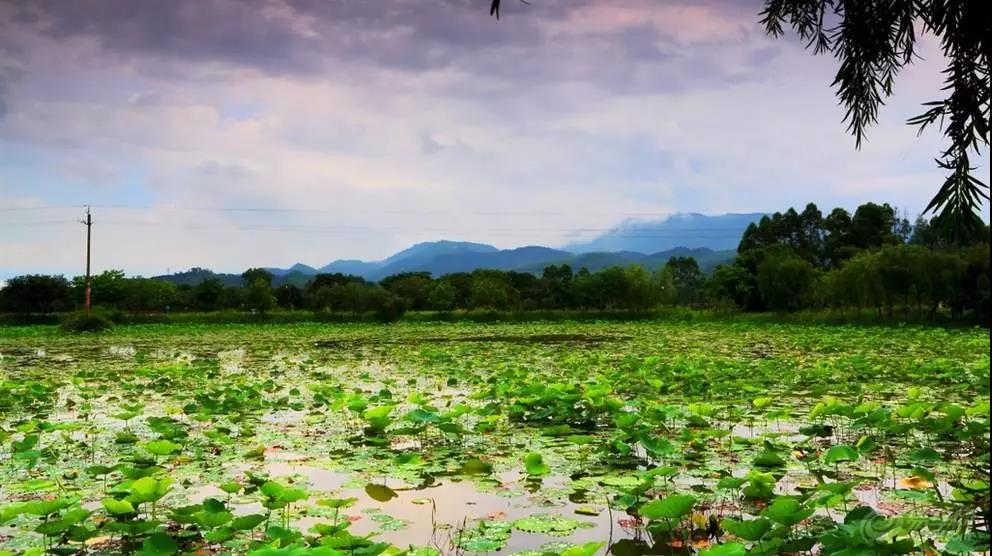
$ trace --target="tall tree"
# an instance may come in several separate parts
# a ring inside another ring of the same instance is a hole
[[[0,311],[7,311],[21,313],[43,313],[63,311],[71,309],[72,305],[70,283],[62,276],[38,275],[25,275],[10,279],[0,291]]]
[[[268,311],[276,307],[277,301],[271,290],[270,283],[260,276],[244,288],[244,302],[247,307],[252,310],[263,314]]]
[[[692,304],[698,302],[700,290],[704,278],[695,258],[691,257],[672,257],[666,263],[664,267],[671,270],[673,281],[678,292],[678,299],[680,303],[687,304]]]
[[[242,273],[241,277],[242,279],[242,285],[247,288],[251,287],[259,280],[264,281],[267,286],[271,286],[273,281],[273,274],[262,268],[250,268]]]
[[[805,308],[811,304],[816,272],[812,264],[796,255],[785,251],[767,255],[758,267],[757,279],[758,287],[769,308],[778,311],[792,311]]]

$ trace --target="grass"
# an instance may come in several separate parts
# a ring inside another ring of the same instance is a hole
[[[400,318],[400,322],[417,323],[460,322],[489,323],[593,322],[677,321],[704,322],[726,322],[823,324],[871,326],[897,326],[908,325],[966,327],[974,326],[973,322],[950,319],[949,315],[940,312],[936,314],[896,311],[893,316],[873,310],[815,310],[792,313],[746,313],[732,310],[679,307],[664,307],[643,311],[615,310],[548,310],[504,311],[500,310],[408,311]],[[207,312],[148,313],[115,311],[102,313],[116,323],[128,325],[156,324],[286,324],[309,323],[340,324],[345,323],[377,323],[376,315],[372,313],[361,314],[294,310],[279,310],[261,313],[232,310]],[[66,314],[0,314],[0,326],[41,326],[59,324]]]

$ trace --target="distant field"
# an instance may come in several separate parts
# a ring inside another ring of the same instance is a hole
[[[614,554],[724,554],[802,552],[861,554],[936,550],[962,554],[989,544],[980,531],[989,505],[989,330],[792,325],[754,322],[671,322],[483,324],[465,323],[198,325],[119,326],[103,335],[63,335],[54,327],[0,327],[0,552],[38,549],[87,554],[376,554],[384,544],[418,555],[492,552],[583,556],[607,542]],[[311,548],[280,551],[260,544],[302,537]]]

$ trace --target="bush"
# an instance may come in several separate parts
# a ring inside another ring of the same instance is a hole
[[[379,305],[374,312],[374,317],[376,321],[383,323],[390,323],[399,321],[405,313],[406,309],[404,302],[399,298],[393,295],[389,295],[380,301]]]
[[[106,315],[100,312],[92,312],[79,311],[67,315],[63,318],[60,326],[63,331],[76,333],[87,332],[99,332],[111,329],[113,325],[112,320]]]

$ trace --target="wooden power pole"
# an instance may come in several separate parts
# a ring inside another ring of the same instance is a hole
[[[91,238],[92,218],[90,208],[87,204],[86,209],[86,219],[79,221],[87,227],[86,246],[86,262],[85,285],[85,298],[84,305],[85,311],[89,312],[91,308]]]

